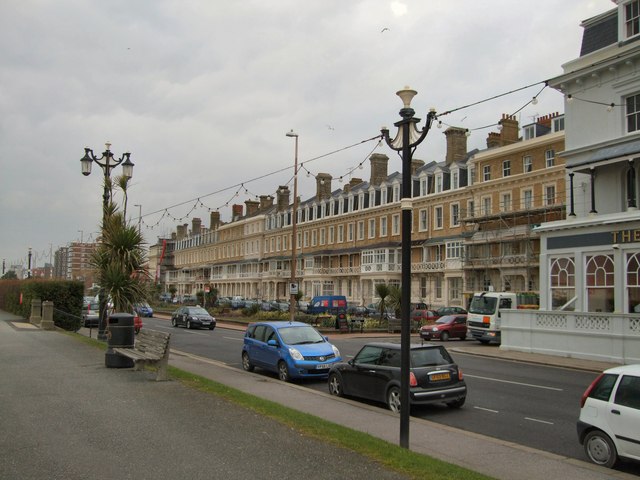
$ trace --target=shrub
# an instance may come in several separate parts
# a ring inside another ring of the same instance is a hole
[[[31,316],[31,303],[33,299],[39,299],[43,301],[52,301],[54,305],[53,321],[56,326],[71,331],[76,331],[80,328],[83,292],[84,288],[83,282],[75,281],[44,280],[13,280],[0,282],[0,308],[27,319]]]

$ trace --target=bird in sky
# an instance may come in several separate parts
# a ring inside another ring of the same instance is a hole
[[[384,27],[381,31],[381,33],[384,33],[385,31],[389,31],[391,30],[387,27]]]

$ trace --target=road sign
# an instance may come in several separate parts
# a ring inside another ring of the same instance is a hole
[[[299,291],[297,283],[290,283],[290,295],[297,295]]]

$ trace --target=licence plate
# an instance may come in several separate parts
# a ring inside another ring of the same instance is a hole
[[[433,381],[437,381],[450,380],[450,373],[446,372],[447,373],[441,373],[430,375],[430,380]]]
[[[328,369],[330,368],[330,364],[317,364],[315,368],[318,369]]]

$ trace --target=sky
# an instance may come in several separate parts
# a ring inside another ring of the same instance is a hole
[[[430,107],[439,113],[445,128],[432,128],[413,156],[426,162],[444,160],[446,126],[469,128],[468,149],[486,149],[486,138],[503,114],[516,114],[523,126],[539,116],[563,111],[563,95],[550,88],[542,89],[545,80],[563,73],[561,65],[579,56],[583,21],[616,7],[611,0],[540,0],[536,2],[505,0],[236,0],[4,0],[0,1],[0,201],[0,256],[8,269],[17,263],[27,267],[28,250],[32,248],[32,267],[43,267],[57,249],[76,241],[95,241],[102,213],[102,171],[95,163],[91,175],[82,176],[79,161],[88,146],[99,157],[108,141],[116,159],[128,151],[135,166],[129,187],[127,217],[139,224],[146,243],[153,244],[196,216],[208,228],[211,211],[219,210],[223,221],[230,221],[231,205],[275,193],[280,185],[292,187],[295,141],[285,134],[293,129],[298,134],[299,194],[304,201],[315,194],[315,173],[329,173],[334,191],[353,177],[370,180],[369,154],[382,153],[390,156],[388,172],[402,171],[399,155],[373,138],[387,125],[393,137],[402,104],[395,92],[408,85],[419,93],[411,102],[422,127]],[[466,108],[461,108],[495,96],[499,98]],[[111,175],[121,175],[120,166]]]

